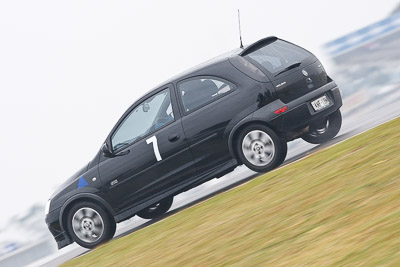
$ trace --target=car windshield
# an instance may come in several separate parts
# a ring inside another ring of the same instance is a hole
[[[281,40],[278,40],[246,55],[245,58],[255,61],[271,74],[276,75],[292,65],[302,61],[312,55],[307,51],[297,46]]]

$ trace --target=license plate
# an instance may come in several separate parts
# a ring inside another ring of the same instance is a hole
[[[318,111],[323,109],[329,106],[330,104],[330,102],[327,96],[325,95],[311,102],[311,104],[315,111]]]

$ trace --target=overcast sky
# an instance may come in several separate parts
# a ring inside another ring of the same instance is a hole
[[[1,0],[0,5],[0,135],[1,145],[0,227],[11,215],[22,212],[35,203],[45,203],[55,187],[92,159],[116,121],[138,97],[170,77],[188,68],[239,46],[237,13],[240,7],[243,40],[246,45],[267,36],[274,35],[301,45],[315,53],[328,67],[332,69],[320,48],[322,44],[386,17],[400,1],[396,0],[377,1],[347,0],[326,1],[316,0],[292,1],[204,1],[193,2],[189,1],[33,1]]]

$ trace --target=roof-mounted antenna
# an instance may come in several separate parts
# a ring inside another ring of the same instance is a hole
[[[238,15],[239,29],[240,43],[240,48],[243,48],[243,46],[241,32],[240,17],[240,11],[238,8]]]

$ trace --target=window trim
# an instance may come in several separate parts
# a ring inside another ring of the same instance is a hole
[[[177,119],[176,115],[176,111],[174,109],[173,91],[173,87],[171,85],[167,85],[169,86],[161,87],[163,89],[156,90],[154,91],[150,94],[146,95],[138,100],[124,113],[113,129],[109,135],[109,137],[107,138],[110,145],[109,146],[113,154],[117,154],[122,151],[140,141],[149,136],[170,125],[176,121]],[[137,107],[145,101],[150,98],[166,90],[169,90],[171,103],[171,107],[174,115],[174,120],[173,120],[152,132],[142,136],[142,137],[135,140],[127,145],[114,150],[112,142],[112,139],[120,128],[121,126]]]
[[[188,115],[206,106],[223,98],[233,92],[236,91],[237,87],[235,84],[223,78],[216,76],[202,75],[200,76],[195,76],[183,79],[176,83],[176,93],[177,99],[183,115],[184,116]],[[231,90],[222,95],[215,98],[200,105],[194,109],[187,111],[186,112],[181,93],[180,86],[182,83],[198,79],[211,79],[215,80],[220,81],[227,84],[231,87]]]

